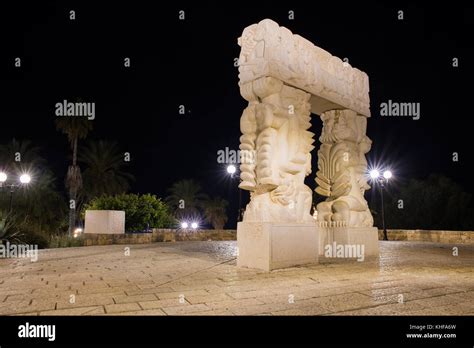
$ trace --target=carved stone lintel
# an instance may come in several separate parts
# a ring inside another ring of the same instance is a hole
[[[239,79],[242,84],[254,81],[262,77],[273,77],[287,84],[308,92],[312,95],[311,102],[312,112],[318,114],[333,109],[353,109],[361,115],[370,117],[369,86],[367,74],[351,66],[348,62],[336,57],[302,37],[294,34],[288,29],[269,19],[265,19],[257,23],[245,28],[238,42],[241,47],[239,59]]]

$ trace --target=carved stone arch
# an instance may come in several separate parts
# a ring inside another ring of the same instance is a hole
[[[254,261],[267,252],[250,245],[264,241],[263,248],[270,248],[269,252],[287,242],[270,242],[271,237],[278,235],[284,239],[287,233],[309,245],[316,234],[317,256],[321,254],[322,244],[336,240],[344,242],[359,241],[367,245],[370,254],[378,254],[378,247],[372,217],[363,193],[370,188],[365,177],[367,166],[365,155],[370,150],[371,140],[365,135],[367,118],[370,117],[369,84],[367,75],[320,48],[269,19],[265,19],[246,28],[238,42],[241,47],[239,62],[239,82],[241,94],[249,103],[241,118],[241,151],[251,151],[255,153],[253,163],[242,163],[240,188],[251,191],[251,200],[246,208],[243,220],[238,227],[239,253],[238,263],[242,266],[269,268],[274,266],[259,266]],[[309,131],[312,112],[320,116],[324,124],[319,139],[321,143],[318,153],[318,169],[316,175],[317,193],[326,197],[326,201],[317,205],[317,222],[310,213],[312,205],[312,192],[304,183],[305,177],[311,173],[311,152],[314,148],[313,133]],[[306,251],[307,256],[312,253],[306,246],[299,244],[290,248],[286,253]],[[264,239],[254,238],[257,231],[266,231]],[[297,261],[281,262],[279,267]],[[294,227],[281,227],[289,224]],[[276,228],[281,232],[272,232]]]

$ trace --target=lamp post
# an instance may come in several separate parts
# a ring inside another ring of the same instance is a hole
[[[31,176],[25,173],[19,176],[19,183],[6,183],[8,178],[8,175],[4,172],[0,172],[0,188],[8,188],[10,193],[9,204],[9,214],[12,210],[13,196],[14,191],[21,186],[29,184],[31,180]]]
[[[384,192],[386,185],[392,177],[392,172],[389,170],[385,170],[381,176],[380,173],[377,169],[374,169],[369,172],[370,176],[373,181],[379,184],[379,187],[381,199],[381,208],[383,235],[384,235],[383,240],[386,241],[388,240],[387,232],[385,223],[384,200]]]
[[[241,203],[242,201],[242,191],[239,186],[238,190],[239,190],[238,210],[237,222],[241,221],[242,217]],[[233,179],[235,178],[234,174],[238,171],[237,170],[236,166],[231,164],[227,166],[227,173],[230,174],[231,179]]]

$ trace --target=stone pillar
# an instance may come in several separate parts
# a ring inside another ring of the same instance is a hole
[[[304,184],[304,178],[311,173],[311,153],[314,134],[307,130],[310,126],[310,106],[309,102],[310,94],[298,89],[285,85],[279,80],[267,76],[246,84],[241,87],[242,94],[250,103],[241,116],[241,143],[240,147],[241,155],[241,183],[238,187],[251,192],[251,201],[246,210],[243,220],[247,222],[314,222],[310,213],[312,198],[312,190]]]
[[[371,141],[366,135],[366,117],[358,115],[353,111],[345,109],[328,111],[322,114],[323,128],[320,138],[321,145],[318,154],[318,170],[316,174],[316,181],[317,185],[316,192],[321,195],[327,197],[326,201],[318,204],[318,221],[332,225],[352,227],[373,227],[373,219],[364,196],[364,192],[371,187],[367,184],[367,163],[365,155],[370,149]]]
[[[250,103],[241,116],[241,180],[240,188],[250,191],[251,199],[245,211],[243,222],[239,223],[237,236],[239,248],[238,265],[268,270],[317,261],[317,237],[315,233],[316,224],[310,213],[312,202],[312,190],[304,184],[304,178],[311,173],[311,153],[314,134],[307,130],[310,126],[310,94],[296,88],[285,85],[282,81],[269,77],[263,77],[252,82],[241,85],[241,94]]]
[[[364,192],[370,188],[367,181],[367,162],[365,155],[371,148],[371,141],[366,135],[367,118],[347,109],[325,111],[321,116],[323,127],[320,138],[321,145],[318,153],[318,170],[316,174],[316,193],[328,198],[317,206],[317,218],[320,227],[325,229],[320,238],[321,246],[334,243],[341,244],[357,244],[364,245],[365,255],[370,256],[378,255],[378,235],[377,230],[373,225],[373,219],[367,203],[364,197]],[[320,250],[321,255],[324,250]]]

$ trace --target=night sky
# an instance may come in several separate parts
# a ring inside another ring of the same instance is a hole
[[[14,138],[31,140],[42,148],[42,153],[58,177],[58,186],[62,187],[69,160],[67,137],[55,130],[55,104],[65,99],[72,101],[76,98],[96,103],[96,117],[90,139],[117,140],[123,151],[130,152],[132,160],[129,170],[136,178],[131,191],[143,193],[149,192],[164,196],[168,187],[178,179],[193,178],[201,182],[205,191],[232,201],[232,209],[237,208],[237,183],[225,179],[225,169],[217,163],[217,151],[226,147],[237,150],[240,136],[239,120],[246,103],[239,93],[237,68],[233,64],[240,51],[237,40],[245,27],[266,18],[272,19],[340,58],[348,57],[351,64],[369,75],[372,118],[368,121],[368,136],[374,141],[368,162],[388,163],[401,186],[408,178],[423,178],[432,173],[441,173],[452,178],[470,192],[474,193],[470,170],[472,159],[472,129],[469,122],[472,117],[472,88],[467,88],[467,79],[473,76],[472,55],[468,50],[472,43],[472,10],[460,7],[452,8],[431,5],[429,9],[411,5],[390,6],[385,4],[345,5],[339,1],[317,2],[287,2],[287,6],[266,2],[233,2],[226,4],[173,2],[166,6],[143,1],[89,3],[58,1],[2,5],[0,12],[1,43],[0,69],[0,144]],[[416,121],[408,117],[380,117],[380,103],[389,101],[421,103],[421,119]],[[319,137],[322,122],[314,114],[312,131]],[[306,180],[313,189],[317,154],[313,152],[313,172]],[[14,68],[15,57],[22,57],[22,68]],[[185,21],[178,20],[178,10],[185,10]],[[404,21],[397,20],[397,10],[404,10]],[[131,58],[131,68],[124,67],[124,57]],[[459,162],[452,162],[452,152],[459,152]],[[453,56],[459,58],[459,68],[452,67]],[[69,10],[76,11],[76,20],[69,20]],[[178,114],[179,105],[185,105],[186,115]],[[288,20],[289,10],[294,11],[295,20]]]

